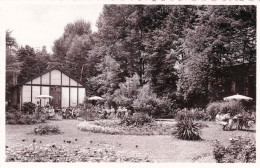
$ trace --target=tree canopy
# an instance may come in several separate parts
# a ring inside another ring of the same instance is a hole
[[[67,24],[61,37],[54,41],[53,54],[48,54],[44,48],[40,51],[35,50],[29,46],[19,47],[9,30],[6,34],[7,47],[7,75],[17,74],[20,82],[45,69],[58,66],[62,68],[79,80],[86,84],[88,93],[106,97],[110,97],[111,101],[124,104],[124,100],[133,103],[136,98],[137,94],[130,94],[130,89],[134,92],[143,88],[142,92],[149,87],[149,96],[155,98],[166,98],[175,103],[181,101],[187,106],[192,106],[198,104],[204,104],[212,100],[220,99],[222,87],[220,78],[224,76],[223,68],[243,63],[254,63],[256,59],[256,6],[202,6],[180,5],[176,6],[170,5],[104,5],[103,10],[97,22],[98,32],[92,32],[90,23],[81,19]],[[6,83],[11,84],[10,80]]]

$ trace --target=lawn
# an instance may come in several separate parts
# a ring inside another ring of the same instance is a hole
[[[37,125],[6,125],[6,144],[9,148],[21,145],[28,146],[35,140],[38,146],[43,146],[47,144],[54,145],[66,144],[68,148],[72,149],[76,146],[80,146],[90,148],[112,148],[116,151],[121,151],[127,153],[136,153],[142,156],[147,156],[150,161],[157,162],[215,162],[212,153],[214,140],[218,139],[221,143],[228,144],[230,137],[239,136],[255,136],[254,131],[246,132],[248,131],[240,131],[236,130],[232,131],[223,131],[220,125],[213,122],[205,122],[209,127],[202,128],[202,141],[188,141],[180,140],[175,137],[168,135],[153,135],[149,136],[123,135],[113,135],[81,131],[77,129],[77,124],[83,121],[71,120],[61,120],[59,121],[48,121],[47,123],[51,125],[57,125],[63,133],[58,135],[46,135],[42,136],[30,134]],[[67,141],[72,141],[68,145]]]

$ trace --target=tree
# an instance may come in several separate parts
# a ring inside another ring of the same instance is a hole
[[[135,74],[139,74],[140,86],[147,82],[145,74],[148,66],[147,58],[149,54],[145,50],[145,43],[147,43],[147,39],[149,38],[152,31],[160,27],[163,21],[167,16],[169,12],[169,6],[156,6],[134,5],[105,5],[102,14],[99,19],[97,23],[98,27],[98,31],[96,35],[97,42],[95,44],[94,51],[97,52],[92,52],[96,57],[101,58],[100,60],[107,55],[111,56],[119,65],[122,72],[118,74],[122,81],[124,81],[126,77],[130,77]]]
[[[39,65],[43,63],[38,64],[36,54],[34,48],[31,47],[27,45],[18,49],[17,54],[17,55],[19,62],[22,62],[21,71],[21,72],[18,78],[18,82],[22,82],[28,79],[41,72]]]
[[[78,20],[73,23],[70,23],[65,26],[63,35],[58,39],[54,43],[53,51],[54,53],[52,57],[52,63],[48,66],[57,66],[63,69],[76,78],[82,81],[83,83],[87,81],[88,78],[92,77],[95,72],[94,67],[97,61],[95,57],[91,57],[90,51],[92,50],[94,41],[93,41],[91,28],[90,23],[83,20]]]
[[[16,55],[17,49],[17,44],[15,38],[10,34],[13,33],[9,30],[7,30],[6,33],[6,98],[8,98],[10,93],[8,89],[17,84],[17,78],[20,73],[21,69],[21,65],[22,63],[18,60]]]
[[[120,83],[119,85],[119,89],[117,89],[114,93],[114,100],[118,105],[123,106],[129,109],[133,109],[133,101],[137,98],[138,92],[138,90],[140,86],[140,77],[136,74],[135,74],[131,77],[126,77],[126,81],[124,83]]]
[[[219,99],[221,96],[221,78],[224,75],[222,69],[227,66],[235,65],[238,63],[244,63],[249,61],[247,60],[253,61],[255,56],[255,51],[254,47],[249,47],[245,49],[244,41],[251,40],[250,45],[254,46],[254,39],[255,35],[252,30],[255,29],[254,23],[255,13],[255,8],[251,6],[242,7],[238,6],[227,6],[223,7],[215,6],[209,6],[199,18],[199,25],[194,28],[187,31],[183,46],[186,58],[181,65],[179,73],[178,90],[179,94],[184,96],[184,99],[190,104],[204,105],[209,101]],[[246,59],[244,55],[248,53],[248,50],[250,50],[251,55]],[[244,32],[248,32],[243,35],[238,35]],[[252,22],[246,20],[251,18]],[[199,9],[197,12],[201,13]],[[248,22],[245,25],[244,22]]]
[[[105,95],[107,98],[111,96],[118,87],[119,83],[122,82],[119,76],[120,72],[121,74],[120,66],[112,57],[108,56],[106,56],[101,62],[101,63],[97,65],[97,70],[101,72],[100,74],[95,77],[91,78],[90,82],[93,87],[93,88],[98,94],[99,95]]]

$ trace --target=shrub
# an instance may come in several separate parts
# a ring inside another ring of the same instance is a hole
[[[47,124],[45,125],[39,125],[38,127],[34,128],[34,129],[33,133],[37,135],[45,135],[56,134],[60,134],[61,132],[58,126],[47,125]]]
[[[168,115],[172,110],[171,107],[172,104],[170,100],[166,97],[160,98],[154,93],[152,91],[150,84],[147,84],[145,85],[139,89],[138,88],[138,93],[137,97],[133,102],[133,106],[135,110],[135,111],[150,115],[154,117],[160,117]]]
[[[135,100],[138,93],[138,89],[140,86],[140,77],[136,74],[135,74],[131,77],[126,77],[125,82],[119,84],[119,88],[116,90],[112,96],[113,98],[114,96],[113,101],[117,103],[118,106],[122,106],[127,108],[128,109],[132,109],[133,107],[133,101]]]
[[[32,124],[45,122],[46,118],[46,116],[44,115],[39,115],[38,117],[35,115],[24,114],[20,111],[15,111],[11,110],[11,111],[6,112],[6,124],[16,125],[17,124],[26,125],[30,125]]]
[[[228,101],[226,102],[217,102],[209,103],[206,109],[207,112],[210,116],[212,121],[213,120],[214,120],[217,114],[219,113],[223,114],[230,113],[231,118],[232,117],[236,115],[242,111],[243,109],[243,108],[242,104],[238,101]]]
[[[22,111],[26,114],[33,114],[35,112],[36,104],[35,104],[31,102],[25,102],[22,107]]]
[[[194,121],[190,118],[186,117],[188,118],[183,118],[182,120],[178,121],[177,126],[177,130],[176,134],[179,139],[188,140],[199,140],[201,139],[200,134],[200,125],[198,123],[194,123]],[[173,134],[175,134],[174,132]]]
[[[195,120],[209,120],[210,118],[210,116],[208,115],[204,109],[198,108],[189,109],[183,108],[185,109],[181,109],[177,110],[176,115],[175,113],[175,118],[178,120],[180,120],[184,118],[191,118]]]
[[[119,125],[134,126],[143,126],[144,124],[148,124],[152,122],[153,120],[152,118],[147,115],[142,114],[140,117],[135,117],[127,116],[129,117],[124,117],[119,124]]]
[[[88,121],[92,121],[98,118],[99,118],[98,112],[97,114],[93,108],[89,108],[91,109],[83,109],[80,111],[80,115],[84,120]]]
[[[219,141],[216,141],[215,146],[214,144],[214,149],[213,153],[215,158],[218,163],[233,163],[238,162],[249,163],[247,162],[255,163],[256,159],[256,145],[255,138],[250,139],[248,138],[237,137],[235,138],[231,138],[230,141],[230,145],[226,147],[222,145],[221,145]]]
[[[15,112],[19,111],[14,108],[10,107],[11,108],[8,108],[6,112],[11,113],[17,113]]]

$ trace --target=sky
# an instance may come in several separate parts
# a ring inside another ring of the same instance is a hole
[[[7,4],[4,9],[4,16],[5,28],[12,31],[12,35],[17,41],[18,45],[23,46],[28,45],[36,49],[38,48],[42,49],[42,46],[46,46],[48,52],[52,53],[52,47],[55,40],[62,36],[65,27],[68,23],[72,23],[78,19],[82,19],[90,22],[93,31],[97,31],[96,22],[102,10],[103,4],[79,4],[77,3],[64,4],[57,3],[39,4],[26,4],[22,4]]]

